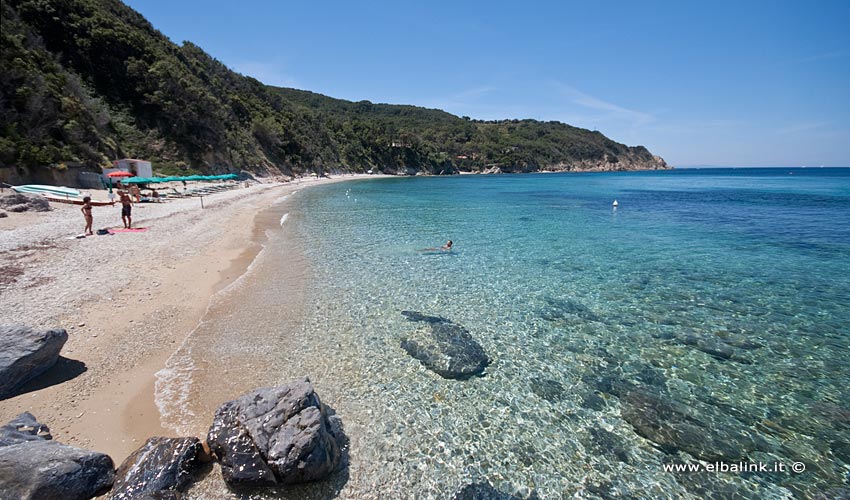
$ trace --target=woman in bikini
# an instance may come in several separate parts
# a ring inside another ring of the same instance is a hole
[[[91,197],[87,196],[83,198],[83,205],[81,209],[82,213],[83,213],[86,224],[84,231],[84,234],[89,235],[93,235],[92,227],[93,221],[92,210]]]

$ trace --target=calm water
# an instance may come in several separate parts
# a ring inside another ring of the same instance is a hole
[[[509,494],[551,498],[838,498],[850,477],[850,169],[709,169],[666,172],[481,176],[387,179],[329,185],[301,191],[290,200],[284,228],[303,243],[312,274],[304,302],[304,321],[279,347],[279,381],[310,374],[323,398],[341,415],[351,440],[349,473],[336,481],[334,494],[347,498],[446,498],[469,482],[487,482]],[[482,376],[463,381],[443,379],[406,353],[399,343],[428,325],[409,321],[400,312],[408,310],[445,318],[465,327],[492,360]],[[688,473],[664,471],[665,464],[706,462],[804,463],[805,472]],[[286,265],[286,254],[276,252],[270,233],[265,280]],[[449,240],[456,244],[450,253],[419,251]]]

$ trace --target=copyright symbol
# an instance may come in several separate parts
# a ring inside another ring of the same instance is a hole
[[[793,462],[791,466],[793,472],[796,473],[801,473],[805,471],[806,467],[805,463],[799,462]]]

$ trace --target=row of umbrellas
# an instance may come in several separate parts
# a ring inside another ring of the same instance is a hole
[[[106,175],[111,178],[124,178],[121,182],[127,184],[141,184],[158,183],[176,181],[207,181],[230,180],[237,179],[239,175],[233,174],[207,175],[173,176],[165,177],[135,177],[131,173],[124,171],[113,171]]]

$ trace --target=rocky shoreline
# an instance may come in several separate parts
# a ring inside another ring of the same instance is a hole
[[[320,480],[338,471],[345,463],[343,456],[346,443],[340,420],[321,403],[307,378],[278,387],[259,389],[221,406],[204,441],[194,437],[151,437],[115,470],[112,458],[105,454],[62,444],[53,440],[49,428],[26,411],[0,428],[0,491],[24,500],[83,500],[107,493],[110,500],[177,499],[201,471],[204,464],[217,460],[228,485],[237,488],[281,485]]]

